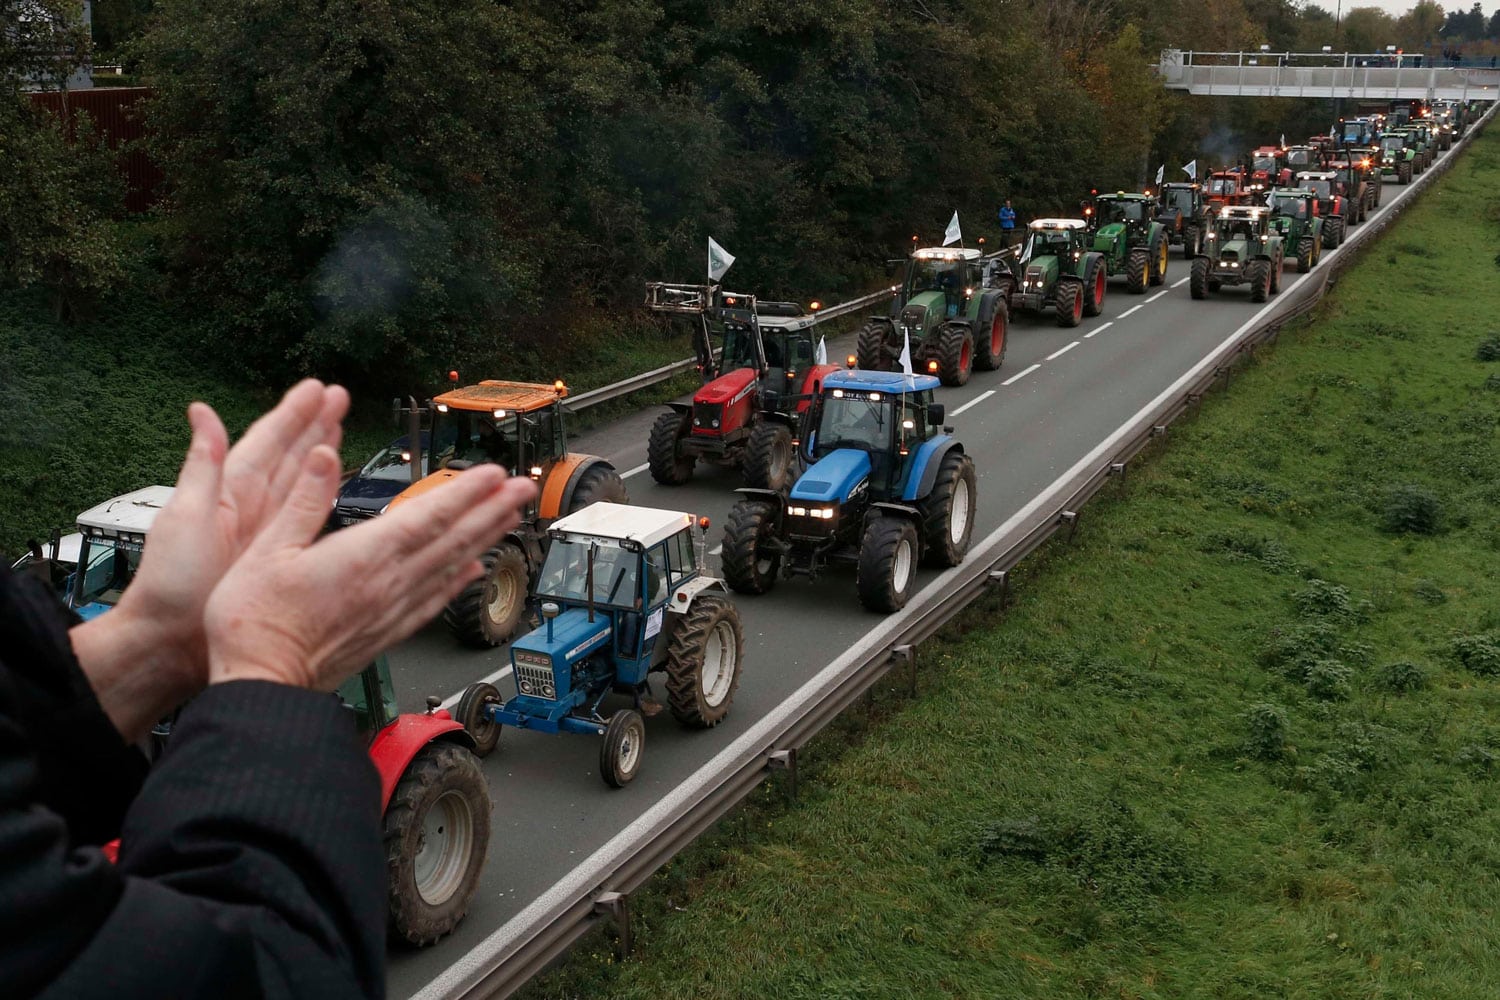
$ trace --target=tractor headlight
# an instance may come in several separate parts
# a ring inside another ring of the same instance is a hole
[[[525,695],[530,695],[534,693],[534,688],[532,682],[528,679],[523,679],[518,682],[519,691]]]
[[[720,419],[713,419],[710,426],[714,429],[718,429],[720,426]]]
[[[789,506],[787,512],[789,516],[807,516],[808,512],[808,508],[800,506]]]
[[[835,509],[831,507],[825,508],[813,508],[809,511],[812,517],[827,520],[832,520],[835,515]]]
[[[550,699],[555,697],[555,689],[554,685],[550,683],[547,683],[542,686],[542,696]]]

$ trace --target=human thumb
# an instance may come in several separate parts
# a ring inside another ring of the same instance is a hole
[[[328,445],[318,445],[309,451],[303,462],[298,476],[280,508],[251,544],[251,548],[266,550],[291,546],[305,546],[311,542],[326,523],[332,501],[337,491],[339,467],[337,453]]]

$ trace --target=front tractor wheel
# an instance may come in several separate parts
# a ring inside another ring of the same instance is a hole
[[[1208,277],[1210,269],[1210,260],[1205,257],[1194,258],[1192,263],[1189,288],[1192,299],[1201,300],[1206,298],[1208,291]]]
[[[1126,283],[1127,291],[1131,294],[1142,294],[1147,290],[1150,259],[1148,251],[1142,247],[1129,251],[1126,263]]]
[[[444,610],[444,622],[461,641],[476,647],[491,647],[506,641],[514,635],[523,612],[528,591],[529,573],[525,558],[519,547],[508,542],[492,547],[480,557],[485,571],[479,578],[469,583]]]
[[[956,566],[963,560],[971,541],[976,490],[976,476],[972,459],[960,452],[950,451],[941,461],[931,494],[923,504],[924,563],[941,569]]]
[[[1249,281],[1251,301],[1257,303],[1261,303],[1267,300],[1270,288],[1272,262],[1257,259],[1250,261],[1246,267],[1246,275]]]
[[[1316,247],[1314,238],[1310,236],[1305,236],[1299,241],[1296,262],[1297,273],[1308,273],[1316,263]]]
[[[1077,281],[1067,281],[1059,280],[1055,293],[1055,304],[1057,324],[1061,327],[1076,327],[1081,323],[1084,297],[1082,283]]]
[[[995,310],[987,334],[980,337],[976,347],[974,366],[977,370],[988,371],[998,370],[1001,366],[1006,352],[1008,328],[1008,309],[1004,300],[995,304]]]
[[[1200,231],[1196,225],[1189,225],[1184,227],[1183,236],[1183,259],[1192,260],[1199,254]]]
[[[475,682],[465,690],[455,709],[454,720],[460,724],[475,742],[473,753],[481,759],[489,755],[498,745],[503,727],[491,717],[488,710],[490,706],[499,705],[502,701],[497,688],[492,684],[485,682]]]
[[[635,778],[639,770],[643,754],[645,729],[641,715],[631,709],[624,709],[617,712],[611,717],[602,740],[600,755],[600,775],[606,784],[614,788],[622,788]]]
[[[1284,265],[1284,257],[1278,252],[1272,259],[1269,265],[1269,284],[1268,291],[1270,295],[1280,294]]]
[[[681,724],[696,728],[709,728],[721,722],[727,714],[739,681],[739,671],[743,656],[743,631],[737,610],[732,602],[721,594],[708,593],[697,596],[672,635],[667,654],[666,685],[669,705],[673,715]]]
[[[765,593],[773,587],[779,574],[781,556],[774,546],[775,534],[775,510],[771,503],[758,500],[740,500],[733,506],[726,522],[721,555],[721,562],[726,582],[736,592],[756,595]]]
[[[968,323],[950,322],[939,327],[937,344],[938,376],[944,386],[962,386],[968,381],[973,370],[974,350],[973,336]]]
[[[751,487],[779,491],[789,489],[796,475],[796,450],[793,445],[791,431],[785,425],[767,420],[763,420],[754,426],[745,448],[743,467],[746,482]]]
[[[856,344],[856,359],[857,367],[864,370],[885,371],[892,367],[896,355],[892,350],[892,339],[895,329],[888,323],[873,320],[866,323],[858,332]]]
[[[1151,255],[1151,266],[1148,283],[1152,286],[1159,286],[1164,283],[1168,268],[1169,246],[1164,233],[1159,233],[1153,244]]]
[[[683,444],[690,432],[690,416],[674,411],[669,411],[661,414],[653,424],[648,440],[647,454],[649,471],[656,482],[666,485],[682,485],[691,478],[696,457],[684,449]]]
[[[856,584],[860,602],[867,609],[882,613],[893,613],[905,606],[914,589],[918,556],[918,536],[912,521],[900,516],[879,516],[871,519],[864,531],[858,559]]]
[[[475,756],[462,746],[435,741],[417,752],[394,790],[383,820],[390,923],[394,933],[413,945],[429,945],[451,931],[465,915],[485,861],[489,839],[491,802],[488,786]]]
[[[1083,316],[1095,317],[1101,314],[1105,299],[1108,274],[1104,258],[1098,254],[1088,256],[1085,266]]]

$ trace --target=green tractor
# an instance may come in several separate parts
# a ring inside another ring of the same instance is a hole
[[[1005,352],[1012,278],[1008,269],[1000,268],[992,285],[986,282],[986,259],[980,250],[948,246],[915,249],[907,262],[905,280],[888,316],[873,316],[858,333],[856,351],[858,368],[876,371],[898,370],[901,353],[909,342],[913,370],[936,375],[945,386],[960,386],[967,382],[973,370],[992,371],[1000,368]]]
[[[1081,219],[1043,218],[1029,223],[1026,239],[1015,265],[1021,286],[1010,295],[1011,307],[1036,312],[1055,307],[1058,326],[1076,327],[1084,316],[1098,316],[1102,310],[1109,268],[1103,255],[1092,250],[1088,242],[1087,223]]]
[[[1084,211],[1092,226],[1092,248],[1105,258],[1110,275],[1121,274],[1125,275],[1127,290],[1132,294],[1142,294],[1151,286],[1161,285],[1165,279],[1168,264],[1169,236],[1165,226],[1155,219],[1159,210],[1156,198],[1148,194],[1121,192],[1097,196]]]
[[[1382,174],[1394,174],[1398,183],[1410,184],[1415,174],[1420,173],[1423,167],[1413,140],[1404,130],[1382,132],[1377,140],[1381,153],[1381,166]]]
[[[1223,207],[1206,241],[1205,253],[1194,260],[1190,280],[1190,297],[1200,300],[1228,285],[1249,284],[1252,302],[1264,302],[1269,296],[1279,292],[1284,250],[1282,237],[1270,228],[1271,209],[1263,206],[1236,206]]]
[[[1271,209],[1270,228],[1282,237],[1283,245],[1295,249],[1297,272],[1307,273],[1320,262],[1323,247],[1324,227],[1319,211],[1319,197],[1314,190],[1278,188],[1268,192],[1267,198]]]
[[[1202,185],[1196,182],[1175,182],[1162,185],[1157,220],[1165,229],[1169,243],[1182,246],[1183,259],[1190,260],[1201,253],[1204,240],[1211,225],[1211,213],[1203,192]]]

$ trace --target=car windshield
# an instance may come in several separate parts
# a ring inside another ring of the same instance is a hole
[[[591,553],[593,566],[593,599],[595,604],[628,609],[638,608],[640,604],[638,577],[640,556],[608,541],[588,541],[579,539],[559,538],[552,541],[537,582],[536,593],[539,600],[549,598],[577,605],[587,603],[589,596],[588,582]]]
[[[890,404],[893,397],[877,392],[870,393],[836,389],[824,396],[821,414],[813,443],[813,454],[818,459],[841,448],[855,448],[870,451],[885,451],[892,439],[890,428]]]
[[[80,589],[74,593],[74,607],[81,607],[91,604],[115,605],[133,576],[141,557],[141,547],[107,539],[87,539],[81,554],[86,566]]]
[[[411,455],[405,438],[402,438],[383,449],[370,459],[360,471],[358,478],[387,481],[409,481]],[[421,463],[421,472],[425,477],[429,465],[427,452],[424,448]],[[452,442],[451,435],[447,444],[451,447]]]
[[[446,468],[450,461],[461,460],[476,464],[499,464],[515,475],[520,451],[518,444],[518,416],[513,413],[496,419],[490,412],[451,409],[435,414],[433,438],[437,443],[433,449],[436,461],[428,467]]]
[[[1329,180],[1304,180],[1302,186],[1312,191],[1321,199],[1326,199],[1332,196],[1331,186]]]

